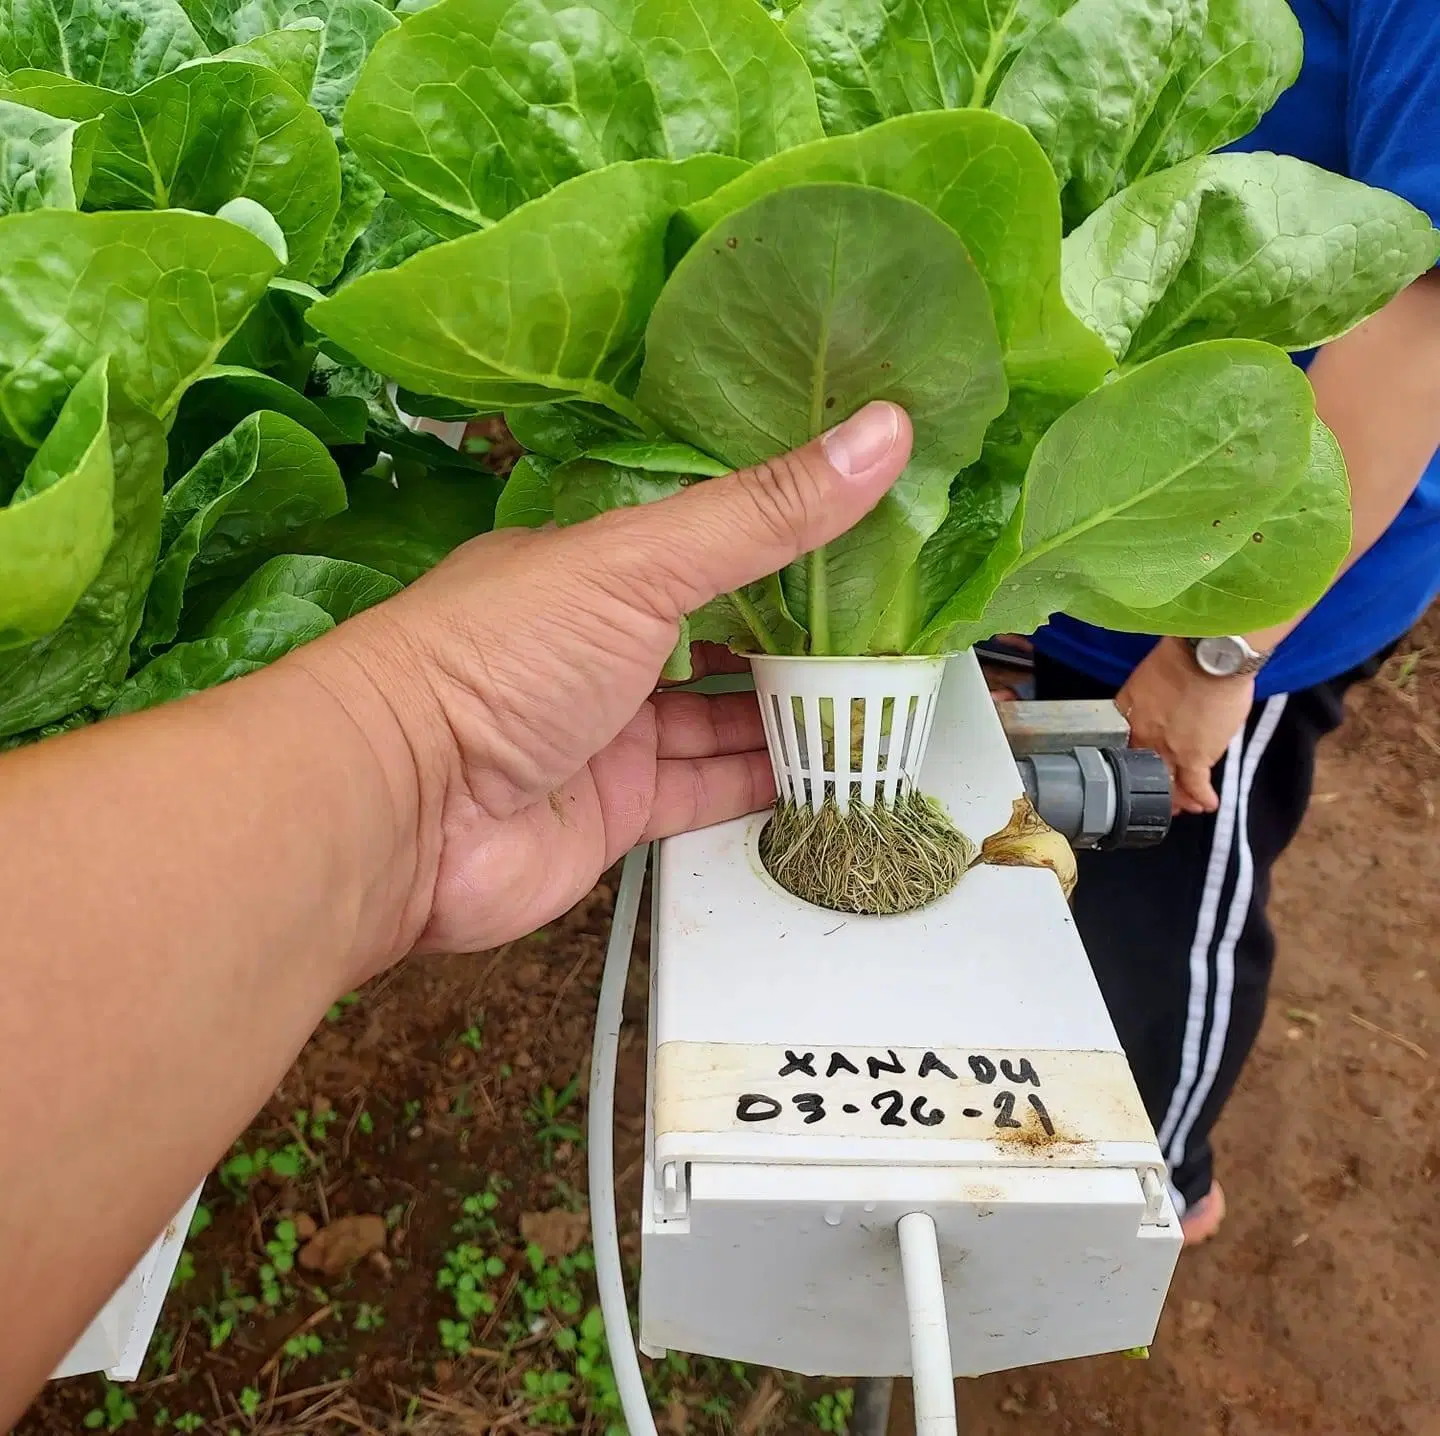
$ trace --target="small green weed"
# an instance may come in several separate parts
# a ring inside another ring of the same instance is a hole
[[[253,1386],[245,1386],[241,1391],[238,1399],[238,1403],[243,1414],[248,1418],[253,1418],[259,1411],[263,1403],[263,1398],[259,1389]]]
[[[261,1303],[275,1311],[293,1299],[294,1291],[280,1279],[293,1271],[299,1244],[297,1228],[293,1220],[283,1219],[275,1224],[271,1240],[265,1243],[264,1249],[269,1260],[260,1266],[258,1275],[261,1285]]]
[[[473,1333],[471,1323],[476,1316],[494,1313],[496,1302],[489,1285],[505,1272],[504,1262],[498,1257],[486,1254],[483,1248],[471,1242],[462,1242],[444,1254],[442,1266],[437,1276],[437,1288],[450,1293],[459,1320],[441,1319],[438,1324],[442,1347],[456,1355],[469,1353]]]
[[[854,1406],[854,1388],[841,1388],[835,1391],[824,1393],[810,1405],[810,1414],[821,1433],[831,1433],[835,1436],[846,1436]]]
[[[557,1336],[556,1344],[563,1351],[571,1349],[569,1339],[573,1337],[574,1367],[575,1373],[586,1393],[588,1407],[605,1423],[605,1436],[627,1436],[617,1384],[609,1356],[602,1314],[597,1306],[590,1309],[577,1328],[568,1328]]]
[[[137,1408],[122,1388],[107,1381],[101,1406],[90,1410],[82,1422],[87,1429],[113,1432],[138,1419]]]
[[[364,1333],[375,1332],[382,1328],[385,1320],[383,1310],[379,1305],[362,1302],[358,1304],[353,1321],[353,1330]]]
[[[652,1407],[665,1406],[676,1386],[688,1379],[691,1367],[689,1356],[671,1349],[663,1358],[643,1369],[646,1388]]]
[[[490,1284],[505,1272],[504,1262],[498,1257],[488,1254],[481,1242],[493,1242],[500,1235],[494,1214],[499,1206],[499,1192],[506,1185],[501,1177],[492,1173],[485,1191],[466,1196],[461,1203],[461,1214],[451,1231],[463,1240],[445,1253],[437,1277],[437,1288],[450,1292],[458,1319],[441,1318],[437,1324],[442,1347],[459,1356],[469,1353],[473,1331],[471,1323],[476,1316],[493,1314],[496,1303]]]
[[[586,1208],[587,1198],[576,1186],[560,1177],[556,1176],[550,1179],[556,1201],[556,1205],[573,1212],[580,1212]]]
[[[722,1429],[728,1429],[734,1426],[734,1404],[728,1393],[718,1392],[702,1399],[697,1409],[701,1415],[711,1418]]]
[[[529,1279],[522,1278],[516,1285],[523,1309],[523,1324],[512,1323],[516,1340],[544,1329],[546,1316],[552,1317],[563,1327],[579,1316],[585,1305],[577,1276],[594,1270],[593,1255],[588,1248],[569,1256],[548,1261],[540,1248],[532,1243],[526,1249],[526,1258],[530,1271]]]
[[[574,1378],[567,1372],[532,1369],[524,1371],[522,1378],[522,1390],[526,1398],[534,1404],[527,1415],[527,1424],[538,1427],[548,1426],[568,1430],[575,1425],[568,1399],[574,1384]]]
[[[338,1113],[334,1108],[327,1105],[314,1110],[296,1109],[292,1114],[295,1125],[300,1134],[315,1146],[323,1145],[327,1140],[330,1128],[338,1117]]]
[[[497,1225],[493,1215],[499,1205],[499,1197],[493,1176],[486,1191],[465,1197],[461,1205],[461,1216],[452,1229],[457,1236],[492,1238],[498,1235]]]
[[[194,1433],[200,1431],[205,1424],[205,1419],[193,1411],[183,1414],[175,1419],[174,1425],[177,1432],[186,1433]]]
[[[580,1127],[573,1122],[564,1120],[564,1115],[577,1101],[579,1090],[578,1075],[557,1092],[547,1084],[525,1112],[526,1119],[535,1129],[535,1136],[542,1148],[544,1165],[548,1168],[552,1163],[555,1148],[562,1143],[582,1143],[584,1134]]]
[[[209,1306],[195,1308],[195,1317],[206,1327],[210,1350],[216,1350],[225,1344],[241,1320],[253,1312],[257,1305],[256,1298],[240,1290],[227,1272],[221,1275],[221,1297]]]
[[[478,1053],[482,1050],[483,1045],[482,1030],[479,1023],[473,1023],[460,1033],[457,1039],[459,1043],[473,1052]]]
[[[157,1329],[146,1358],[146,1371],[148,1376],[157,1377],[165,1375],[169,1370],[175,1354],[176,1334],[173,1327],[166,1325]]]
[[[196,1275],[196,1270],[192,1253],[187,1250],[182,1250],[171,1278],[170,1290],[174,1291],[182,1288],[194,1279]]]
[[[573,1382],[564,1388],[555,1383],[548,1396],[557,1401],[575,1396],[602,1426],[606,1436],[626,1436],[617,1387],[608,1352],[602,1315],[597,1307],[587,1307],[585,1289],[594,1270],[593,1252],[587,1247],[569,1256],[547,1259],[540,1247],[532,1243],[526,1248],[527,1273],[515,1285],[521,1308],[518,1318],[507,1323],[507,1338],[514,1343],[553,1326],[552,1345],[572,1369]],[[545,1400],[529,1421],[540,1425]]]
[[[350,992],[341,997],[328,1008],[326,1015],[326,1021],[333,1024],[341,1020],[347,1009],[358,1003],[361,996],[356,992]]]
[[[262,1147],[250,1153],[241,1148],[218,1168],[222,1182],[232,1193],[243,1196],[254,1181],[264,1176],[272,1175],[284,1180],[295,1180],[306,1174],[310,1163],[299,1143],[291,1143],[275,1151]]]
[[[688,1391],[709,1390],[715,1393],[704,1400],[698,1409],[701,1414],[713,1417],[723,1428],[733,1424],[733,1402],[723,1387],[732,1382],[745,1390],[754,1390],[754,1374],[743,1363],[718,1361],[710,1358],[694,1357],[671,1351],[661,1360],[648,1365],[644,1372],[645,1385],[653,1407],[666,1407],[679,1387]]]
[[[315,1331],[304,1331],[293,1336],[284,1343],[283,1352],[288,1361],[296,1364],[322,1354],[325,1348],[323,1338]]]
[[[490,1283],[505,1273],[505,1263],[497,1256],[486,1256],[484,1248],[472,1242],[462,1242],[447,1251],[434,1283],[443,1292],[450,1292],[458,1322],[440,1318],[441,1346],[459,1356],[467,1354],[472,1333],[471,1324],[476,1316],[489,1316],[495,1309],[495,1296],[490,1290]]]
[[[179,1290],[195,1278],[196,1270],[192,1253],[187,1249],[182,1249],[174,1272],[171,1279],[170,1290]],[[210,1227],[213,1223],[213,1213],[208,1205],[202,1202],[197,1204],[191,1219],[186,1240],[193,1240]]]

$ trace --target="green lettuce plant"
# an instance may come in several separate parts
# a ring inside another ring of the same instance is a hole
[[[916,424],[915,458],[893,492],[852,535],[692,616],[687,635],[775,653],[942,653],[999,629],[1030,630],[1055,611],[1146,632],[1225,633],[1287,617],[1322,591],[1349,542],[1345,467],[1289,354],[1336,338],[1436,261],[1430,222],[1402,200],[1283,157],[1228,153],[1298,73],[1300,32],[1281,0],[816,0],[766,9],[750,0],[403,0],[0,0],[0,741],[13,741],[206,686],[287,652],[497,521],[567,523],[663,495],[804,441],[874,397],[904,402]],[[526,452],[502,492],[473,459],[405,426],[398,409],[449,419],[501,413]]]
[[[1340,336],[1435,262],[1440,246],[1429,219],[1399,198],[1274,154],[1214,153],[1247,133],[1299,73],[1301,33],[1284,0],[1042,0],[1014,7],[973,0],[805,0],[776,15],[747,0],[705,8],[668,0],[440,0],[377,42],[344,115],[344,135],[403,211],[449,239],[318,302],[308,319],[347,353],[461,414],[500,410],[527,451],[500,503],[500,523],[571,522],[797,446],[875,397],[903,402],[916,425],[915,456],[896,488],[858,528],[815,555],[692,616],[688,635],[771,653],[854,655],[954,651],[995,630],[1031,631],[1058,610],[1127,630],[1196,634],[1233,632],[1287,618],[1320,594],[1349,547],[1347,476],[1302,373],[1287,356]]]
[[[376,0],[186,0],[0,0],[0,746],[201,690],[269,662],[424,572],[460,542],[490,527],[499,483],[475,460],[405,426],[381,376],[325,346],[305,314],[328,290],[439,239],[395,209],[343,139],[341,112],[370,48],[400,20]]]

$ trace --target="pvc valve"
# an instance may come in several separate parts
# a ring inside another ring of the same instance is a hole
[[[1077,848],[1095,849],[1140,848],[1154,846],[1167,835],[1171,818],[1171,793],[1168,769],[1157,753],[1146,749],[1077,747],[1065,752],[1032,753],[1017,757],[1016,762],[1026,793],[1039,815]]]

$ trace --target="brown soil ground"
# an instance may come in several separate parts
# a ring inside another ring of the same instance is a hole
[[[110,1430],[477,1436],[495,1431],[605,1433],[604,1374],[585,1378],[583,1318],[592,1296],[583,1245],[584,1157],[575,1131],[584,1103],[565,1089],[585,1069],[611,895],[605,885],[562,922],[498,954],[408,965],[333,1012],[237,1151],[282,1151],[282,1174],[213,1176],[204,1197],[211,1224],[190,1243],[194,1272],[172,1293],[144,1381],[121,1396],[93,1377],[53,1385],[15,1436]],[[1283,940],[1277,983],[1258,1049],[1218,1137],[1232,1214],[1215,1243],[1185,1255],[1151,1360],[1095,1359],[961,1383],[962,1428],[973,1435],[1089,1432],[1163,1436],[1257,1436],[1261,1433],[1440,1436],[1440,1090],[1440,961],[1435,948],[1440,910],[1440,619],[1430,618],[1378,681],[1354,696],[1349,725],[1324,751],[1313,812],[1280,873],[1273,911]],[[667,1432],[784,1436],[837,1427],[834,1389],[701,1361],[653,1369],[655,1403]],[[276,1271],[266,1308],[264,1265],[285,1266],[289,1215],[306,1230],[358,1213],[385,1218],[384,1249],[335,1274]],[[621,1190],[636,1190],[643,1097],[642,1029],[631,1022],[619,1098]],[[478,1280],[495,1304],[471,1317],[468,1356],[443,1350],[439,1323],[460,1317],[440,1274],[479,1254],[493,1260]],[[629,1017],[643,1016],[645,973],[636,965]],[[538,1274],[525,1255],[526,1236],[549,1251]],[[910,1429],[902,1390],[891,1430]],[[494,1189],[496,1206],[462,1202]]]

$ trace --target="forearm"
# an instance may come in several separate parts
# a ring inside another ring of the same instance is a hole
[[[346,711],[302,665],[286,663],[186,703],[120,720],[0,758],[0,912],[5,913],[0,1022],[0,1431],[221,1153],[264,1102],[332,1000],[352,981],[370,943],[394,941],[396,896],[411,876],[393,844],[407,828],[405,800]]]
[[[1386,531],[1407,502],[1440,444],[1440,274],[1428,273],[1366,323],[1319,352],[1309,371],[1319,414],[1338,439],[1350,477],[1353,518],[1352,543],[1337,578],[1362,557]],[[1303,621],[1304,615],[1246,637],[1261,652],[1274,647]]]

